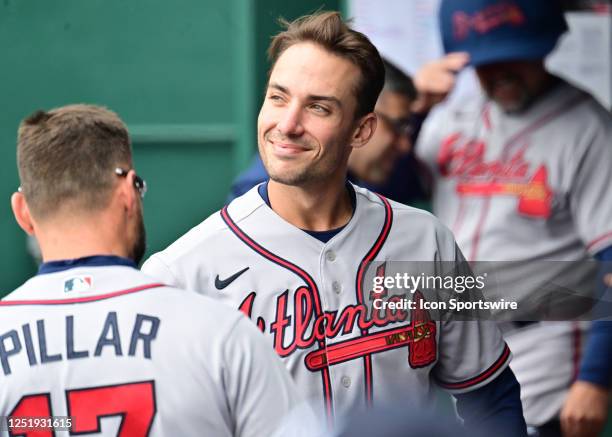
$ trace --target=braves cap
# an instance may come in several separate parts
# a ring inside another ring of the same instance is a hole
[[[446,53],[458,51],[468,52],[470,56],[470,64],[474,66],[506,61],[543,59],[553,50],[559,38],[567,29],[560,1],[556,0],[442,0],[439,13],[443,46]]]

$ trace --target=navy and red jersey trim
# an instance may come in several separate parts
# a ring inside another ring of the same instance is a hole
[[[462,381],[454,383],[448,383],[438,380],[437,382],[440,387],[450,390],[455,390],[468,388],[476,385],[484,381],[490,377],[506,364],[510,356],[510,350],[506,343],[505,346],[500,356],[490,367],[480,374],[472,378]]]
[[[364,300],[363,285],[365,274],[369,265],[376,257],[385,243],[389,235],[393,220],[393,213],[390,204],[386,198],[381,195],[374,193],[379,197],[383,204],[385,211],[384,224],[376,240],[373,245],[361,261],[356,277],[356,296],[358,304],[365,305]],[[373,401],[373,382],[372,361],[371,354],[368,354],[363,357],[364,363],[364,373],[365,383],[364,387],[367,405],[372,407]],[[361,332],[363,336],[368,334],[368,330],[365,329]]]
[[[167,285],[160,283],[152,283],[128,289],[97,295],[77,298],[57,299],[20,300],[12,300],[0,301],[0,306],[36,305],[61,305],[85,303],[104,300],[132,293],[138,292],[154,288],[164,287]]]
[[[611,239],[612,241],[612,232],[608,232],[594,239],[586,245],[587,250],[590,250],[595,246],[603,241],[607,239]]]
[[[287,260],[271,252],[259,244],[241,229],[234,221],[228,213],[228,207],[225,206],[220,213],[222,219],[235,236],[259,255],[280,266],[294,273],[305,282],[313,297],[315,309],[318,317],[323,315],[322,305],[320,299],[319,289],[313,278],[303,269]],[[333,394],[331,386],[331,380],[328,366],[324,367],[321,371],[324,395],[325,407],[329,422],[334,415],[333,406]],[[326,345],[324,339],[317,342],[320,349],[325,349]]]

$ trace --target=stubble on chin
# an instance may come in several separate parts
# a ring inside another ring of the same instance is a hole
[[[305,185],[313,179],[311,173],[310,175],[306,169],[296,169],[289,171],[280,171],[275,169],[268,165],[264,161],[264,166],[265,166],[269,176],[272,181],[285,185],[294,186],[298,186]]]
[[[296,163],[291,166],[295,168],[281,169],[277,168],[275,161],[281,161],[280,159],[272,156],[271,146],[266,137],[264,137],[264,146],[260,148],[260,156],[267,173],[271,180],[284,185],[295,186],[299,186],[304,185],[312,181],[313,176],[307,167]]]

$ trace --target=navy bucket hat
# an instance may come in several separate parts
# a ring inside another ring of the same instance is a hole
[[[543,59],[553,50],[559,38],[568,29],[559,1],[552,0],[442,0],[439,13],[443,46],[446,53],[458,51],[469,52],[471,65],[476,66],[505,61]]]

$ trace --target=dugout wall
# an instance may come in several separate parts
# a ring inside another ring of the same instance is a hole
[[[21,119],[38,108],[48,109],[70,103],[90,103],[109,106],[126,121],[132,135],[136,168],[147,181],[150,189],[144,203],[150,253],[162,249],[223,204],[233,177],[248,164],[256,146],[255,125],[267,68],[265,52],[270,36],[279,29],[274,19],[280,15],[290,19],[320,8],[339,9],[341,1],[303,0],[297,3],[277,0],[182,0],[171,2],[156,0],[136,0],[128,2],[116,0],[64,0],[58,2],[4,0],[0,4],[0,52],[3,60],[0,70],[0,94],[3,104],[0,113],[0,157],[3,167],[0,176],[0,297],[12,290],[36,271],[36,264],[26,250],[26,237],[12,217],[9,198],[18,185],[15,157],[16,129]]]

